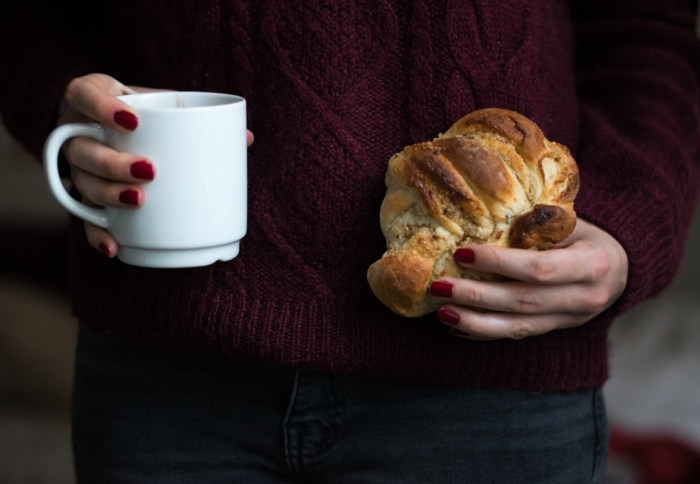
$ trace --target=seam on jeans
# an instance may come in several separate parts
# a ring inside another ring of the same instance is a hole
[[[333,392],[335,401],[339,403],[337,408],[338,410],[335,415],[336,437],[340,432],[343,425],[347,409],[348,400],[347,399],[347,392],[345,386],[345,380],[343,375],[334,374],[333,379]]]
[[[301,370],[297,368],[294,374],[294,382],[286,414],[283,423],[284,444],[286,463],[290,472],[294,473],[298,472],[292,460],[291,453],[291,437],[289,434],[289,429],[288,425],[291,417],[297,394],[301,375]],[[298,448],[296,453],[298,454]]]
[[[604,410],[602,404],[602,388],[596,388],[593,392],[594,420],[595,430],[595,450],[593,466],[592,483],[602,482],[602,475],[603,471],[602,466],[605,461],[603,454],[604,452],[604,438],[605,432],[603,428],[603,417],[602,413]]]

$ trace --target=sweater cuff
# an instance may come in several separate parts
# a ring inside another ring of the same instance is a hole
[[[669,210],[662,210],[665,205],[663,200],[654,200],[649,194],[633,188],[607,187],[600,185],[586,187],[579,195],[575,202],[575,209],[578,216],[598,226],[614,237],[622,246],[627,254],[629,265],[627,284],[622,296],[606,313],[610,316],[616,317],[649,298],[657,296],[671,283],[679,268],[683,244],[675,238],[676,230],[672,228],[673,220]]]

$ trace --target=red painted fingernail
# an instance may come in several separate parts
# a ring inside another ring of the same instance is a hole
[[[109,257],[111,257],[111,251],[109,247],[105,244],[104,243],[100,243],[99,246],[99,250]]]
[[[435,296],[439,297],[452,298],[452,293],[453,285],[447,282],[436,281],[431,284],[430,289],[430,293]]]
[[[138,205],[139,201],[138,202],[139,194],[136,190],[123,190],[119,196],[119,200],[121,203],[133,205]]]
[[[114,121],[119,125],[123,127],[128,130],[132,131],[136,129],[138,125],[138,119],[133,113],[126,111],[122,110],[114,113]]]
[[[469,334],[465,332],[460,331],[452,327],[450,331],[453,336],[454,336],[462,338],[466,338],[469,337]]]
[[[149,163],[145,161],[139,161],[132,164],[130,168],[130,172],[133,177],[146,180],[154,180],[154,173],[153,166]]]
[[[452,311],[444,309],[440,309],[437,313],[438,319],[443,322],[451,325],[455,325],[459,323],[460,318],[458,314]]]
[[[464,248],[460,248],[455,251],[454,256],[454,260],[459,263],[468,264],[473,264],[475,260],[475,254],[472,249]]]

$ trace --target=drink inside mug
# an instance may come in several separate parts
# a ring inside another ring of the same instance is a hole
[[[142,109],[168,109],[209,107],[245,102],[243,98],[226,94],[198,92],[168,92],[157,92],[123,95],[118,98],[135,108]]]
[[[138,128],[132,132],[122,133],[97,124],[69,124],[56,129],[47,140],[44,156],[45,171],[52,193],[65,208],[75,215],[108,230],[119,244],[118,258],[127,263],[146,267],[167,268],[202,266],[236,257],[240,248],[240,242],[247,230],[247,159],[246,104],[243,98],[227,94],[198,92],[154,92],[119,96],[121,100],[133,107],[139,120]],[[147,158],[156,166],[157,174],[155,181],[143,186],[145,201],[140,209],[96,208],[88,207],[72,199],[61,185],[57,170],[57,155],[62,143],[73,136],[87,136],[97,140],[119,152],[136,154]]]

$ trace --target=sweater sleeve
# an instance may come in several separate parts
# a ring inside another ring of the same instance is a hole
[[[0,113],[9,132],[35,156],[40,157],[44,141],[54,126],[65,88],[71,79],[92,72],[100,72],[97,36],[90,34],[97,31],[96,2],[35,0],[22,0],[18,2],[11,2],[12,6],[0,15]]]
[[[575,68],[579,101],[579,146],[576,156],[581,176],[581,187],[575,208],[580,216],[603,228],[622,244],[629,258],[629,277],[625,293],[611,310],[618,315],[645,300],[656,296],[671,283],[679,268],[700,180],[700,120],[699,113],[700,43],[695,34],[695,1],[657,0],[579,0],[570,4],[575,35]]]

